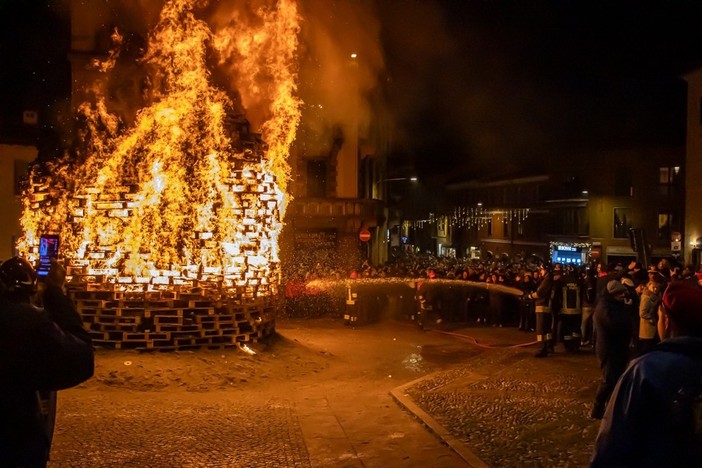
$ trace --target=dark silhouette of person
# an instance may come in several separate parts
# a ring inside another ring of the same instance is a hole
[[[40,297],[44,308],[35,307],[31,301],[36,292],[37,278],[32,265],[24,259],[16,257],[4,262],[0,267],[0,363],[0,454],[0,467],[41,467],[46,465],[50,450],[55,406],[50,411],[42,401],[50,401],[52,392],[74,386],[92,377],[94,369],[94,357],[91,339],[70,299],[64,293],[65,270],[57,262],[53,262]]]
[[[626,300],[628,292],[627,288],[619,280],[611,280],[607,285],[602,297],[598,302],[594,314],[594,321],[596,337],[596,344],[595,349],[602,373],[602,379],[597,390],[591,414],[592,418],[599,419],[603,417],[607,403],[619,378],[626,368],[629,358],[629,347],[631,336],[631,317]]]
[[[663,340],[641,356],[633,360],[619,381],[611,397],[597,436],[591,465],[597,467],[660,467],[664,466],[685,467],[702,466],[702,444],[700,438],[702,426],[699,416],[701,408],[702,382],[702,290],[688,285],[683,282],[672,282],[663,294],[662,307],[658,308],[658,332]]]

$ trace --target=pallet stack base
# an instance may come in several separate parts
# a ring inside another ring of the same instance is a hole
[[[247,301],[242,301],[224,296],[212,297],[208,291],[198,288],[170,291],[125,292],[102,289],[84,283],[69,286],[69,292],[96,347],[124,349],[172,351],[189,349],[235,347],[247,342],[256,342],[275,333],[276,304],[272,298],[265,297]]]

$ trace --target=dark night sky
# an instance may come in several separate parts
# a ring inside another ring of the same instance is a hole
[[[437,175],[464,164],[476,167],[517,164],[583,148],[684,144],[685,84],[680,75],[702,64],[702,0],[639,1],[507,0],[383,0],[377,2],[387,73],[388,94],[398,127],[400,150],[415,159],[419,175]],[[21,116],[21,110],[33,105],[50,117],[68,92],[68,26],[64,0],[0,0],[0,124],[5,130]]]
[[[680,75],[702,64],[702,1],[574,1],[564,0],[424,2],[423,1],[383,1],[386,51],[395,101],[406,134],[403,141],[415,156],[419,174],[446,173],[440,166],[452,166],[468,162],[473,167],[499,166],[508,171],[511,162],[535,161],[549,155],[563,157],[576,149],[684,144],[686,84]]]
[[[41,134],[44,139],[50,134],[58,111],[65,108],[70,90],[70,66],[67,55],[69,40],[69,30],[67,10],[61,6],[66,3],[61,1],[31,0],[0,0],[0,133],[3,137],[12,139],[18,136],[22,120],[22,110],[38,110],[40,117],[40,127],[31,135]]]

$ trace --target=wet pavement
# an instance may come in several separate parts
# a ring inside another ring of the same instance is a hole
[[[267,352],[276,354],[276,360],[261,360],[263,378],[232,386],[167,386],[155,391],[142,391],[137,384],[123,389],[107,385],[104,379],[60,392],[58,421],[50,466],[273,466],[277,467],[378,466],[446,467],[477,466],[586,466],[598,424],[586,418],[599,373],[591,351],[572,356],[561,351],[546,359],[533,359],[534,347],[528,346],[533,336],[510,328],[457,328],[422,331],[408,323],[387,321],[356,328],[345,327],[338,319],[279,321],[277,331],[286,341],[286,347],[272,346]],[[190,366],[206,360],[194,353],[178,357]],[[111,376],[118,370],[102,369]]]
[[[590,419],[589,414],[599,375],[599,369],[591,349],[575,355],[560,351],[545,359],[535,359],[533,347],[513,346],[506,345],[488,348],[482,353],[447,370],[434,373],[393,391],[399,400],[407,399],[426,415],[428,427],[436,425],[445,433],[441,437],[458,450],[469,461],[478,459],[487,466],[588,466],[599,422]],[[513,334],[511,330],[488,331],[478,329],[461,331],[473,335],[483,335],[482,342],[509,340]]]

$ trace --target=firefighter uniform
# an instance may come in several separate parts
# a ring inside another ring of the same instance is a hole
[[[346,302],[344,316],[344,325],[356,325],[360,317],[359,309],[360,305],[358,299],[358,284],[354,272],[349,280],[346,281]]]
[[[535,356],[538,357],[546,357],[549,350],[552,350],[553,345],[552,324],[553,326],[550,306],[553,286],[553,279],[550,273],[546,271],[535,292],[531,293],[530,298],[534,300],[536,321],[536,335],[538,343],[541,347]]]
[[[560,312],[560,318],[559,337],[563,342],[566,351],[571,352],[578,352],[581,341],[581,328],[582,306],[580,295],[580,287],[576,279],[568,276],[564,281],[562,289],[562,304]]]
[[[418,282],[416,298],[418,303],[417,312],[417,324],[420,328],[424,329],[424,324],[431,316],[434,310],[434,301],[436,293],[435,285],[431,284],[430,280],[435,278],[435,274],[433,270],[429,270],[427,275],[429,280]]]
[[[417,314],[416,318],[417,324],[422,329],[426,320],[428,320],[433,311],[432,293],[427,281],[418,282],[416,299],[417,297]]]

